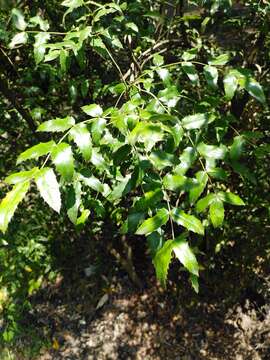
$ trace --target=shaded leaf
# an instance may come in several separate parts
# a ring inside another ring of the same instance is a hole
[[[183,226],[189,230],[199,234],[202,235],[204,234],[204,228],[200,220],[195,217],[195,216],[187,214],[183,211],[179,209],[175,208],[172,211],[172,219],[178,224],[182,226]]]

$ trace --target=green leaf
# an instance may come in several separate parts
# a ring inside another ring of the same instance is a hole
[[[52,160],[57,170],[63,177],[66,181],[71,181],[73,176],[74,170],[74,161],[71,146],[66,143],[62,142],[54,147],[51,154]]]
[[[267,103],[266,102],[266,100],[265,95],[261,86],[256,80],[252,78],[247,78],[244,83],[244,87],[249,94],[263,104]],[[241,86],[241,83],[240,84]]]
[[[31,18],[30,19],[30,23],[36,26],[39,26],[41,30],[45,32],[48,31],[49,27],[49,24],[47,20],[41,19],[43,18],[39,15],[37,15]]]
[[[26,181],[31,180],[34,176],[38,169],[37,167],[34,168],[28,171],[23,171],[12,174],[5,179],[5,182],[8,184],[17,184]]]
[[[64,118],[58,118],[44,122],[41,124],[39,126],[37,130],[37,131],[44,132],[63,132],[69,129],[73,126],[75,125],[75,121],[73,117],[69,116],[68,116]]]
[[[103,134],[104,130],[106,126],[106,120],[103,118],[96,118],[91,124],[91,131],[93,140],[95,144],[99,144],[101,138]]]
[[[178,123],[179,124],[175,124],[175,126],[171,126],[170,129],[170,131],[172,135],[174,142],[174,146],[176,149],[179,145],[182,139],[184,134],[184,130],[182,126]]]
[[[196,56],[198,53],[198,48],[194,48],[190,49],[186,51],[182,54],[182,59],[185,61],[193,60]]]
[[[16,184],[10,192],[8,192],[4,199],[1,201],[0,206],[0,230],[4,233],[6,232],[8,225],[11,220],[16,209],[19,203],[22,201],[26,194],[28,190],[30,185],[30,181],[24,181],[26,182]]]
[[[49,168],[42,168],[35,177],[35,180],[36,184],[41,196],[48,205],[57,212],[59,213],[60,212],[61,204],[61,198],[59,189],[59,185],[58,183],[55,175],[53,169]]]
[[[196,276],[200,275],[199,274],[199,266],[196,258],[193,252],[188,243],[183,237],[184,236],[180,236],[174,240],[173,243],[173,250],[175,254],[176,257],[190,273]]]
[[[181,65],[184,71],[190,80],[193,85],[198,85],[199,83],[199,77],[196,70],[195,66],[190,62],[182,62]]]
[[[166,283],[169,266],[172,256],[172,252],[173,240],[167,240],[164,244],[160,250],[158,250],[153,260],[153,262],[155,269],[157,278],[161,283],[162,287],[166,287]]]
[[[190,147],[188,147],[184,149],[179,159],[180,160],[180,164],[176,166],[175,171],[176,173],[180,175],[184,175],[191,166],[194,161],[196,160],[197,154],[194,148]]]
[[[75,225],[77,224],[77,221],[79,208],[81,204],[81,185],[79,181],[76,181],[68,190],[66,203],[67,209],[67,214],[71,222]]]
[[[86,209],[84,209],[81,213],[80,217],[78,217],[76,222],[76,226],[79,226],[84,225],[88,218],[90,214],[90,210]]]
[[[128,144],[124,144],[124,145],[120,147],[114,152],[112,156],[113,158],[113,162],[115,166],[118,166],[122,164],[122,162],[127,161],[125,160],[130,159],[130,155],[132,151],[132,147]]]
[[[17,160],[17,164],[30,159],[38,159],[38,158],[47,154],[52,151],[53,147],[55,146],[55,142],[54,141],[50,141],[45,143],[40,143],[28,149],[19,155],[18,159]]]
[[[65,73],[67,70],[67,62],[68,54],[69,54],[67,50],[63,49],[61,49],[59,58],[60,64],[60,68],[62,73]]]
[[[201,155],[205,158],[220,159],[224,159],[226,155],[227,151],[227,149],[225,145],[216,146],[214,145],[208,145],[202,142],[200,144],[199,142],[197,149],[200,154]]]
[[[196,211],[199,213],[204,211],[216,198],[215,194],[211,193],[206,196],[198,201],[196,205]]]
[[[188,190],[189,186],[188,178],[186,176],[174,174],[167,174],[163,179],[163,185],[165,189],[173,191],[183,191]]]
[[[169,267],[172,257],[172,252],[174,252],[176,257],[192,275],[197,277],[199,273],[199,266],[195,256],[187,241],[185,240],[186,234],[182,234],[174,240],[167,240],[159,250],[155,254],[153,261],[154,266],[156,271],[156,275],[162,286],[166,287],[167,276]]]
[[[151,257],[154,258],[157,252],[157,251],[161,249],[164,243],[164,237],[161,232],[157,231],[156,231],[147,236],[147,244],[150,251]]]
[[[80,174],[79,176],[79,180],[83,182],[86,186],[88,186],[94,190],[98,192],[103,193],[104,189],[104,185],[102,184],[100,180],[93,176],[87,177]]]
[[[240,206],[244,206],[245,204],[243,200],[237,195],[234,194],[230,192],[219,192],[218,195],[221,200],[232,205]]]
[[[138,27],[135,23],[131,22],[129,22],[125,24],[126,29],[129,29],[136,33],[140,32],[139,31]]]
[[[103,113],[103,111],[100,105],[94,104],[90,104],[92,105],[87,105],[82,107],[82,110],[88,115],[92,117],[100,117]]]
[[[18,30],[23,31],[26,29],[27,25],[26,21],[25,21],[23,13],[18,9],[14,8],[13,8],[11,13],[12,15],[12,20],[14,25]]]
[[[159,100],[160,100],[166,104],[169,108],[171,108],[175,107],[179,99],[179,92],[176,86],[172,85],[163,90],[159,91],[158,96]]]
[[[175,155],[159,150],[155,151],[152,151],[149,157],[149,159],[152,163],[156,169],[161,170],[167,167],[171,167],[177,164],[177,159]]]
[[[156,204],[163,200],[164,195],[162,190],[159,188],[155,189],[155,190],[144,193],[144,196],[140,197],[138,201],[134,204],[134,208],[139,211],[145,211],[149,209],[149,208],[153,208]]]
[[[204,228],[200,220],[195,217],[195,216],[187,214],[183,211],[179,209],[175,208],[172,211],[172,219],[178,224],[182,226],[183,226],[189,230],[199,234],[202,235],[204,234]]]
[[[215,167],[216,168],[207,169],[207,171],[208,175],[214,178],[222,180],[226,180],[228,178],[228,174],[225,170],[221,168]]]
[[[204,126],[209,122],[209,114],[205,113],[197,113],[199,114],[191,115],[187,116],[182,119],[182,125],[185,129],[189,130],[194,129],[199,129]]]
[[[204,73],[207,83],[210,87],[215,88],[217,87],[218,77],[218,69],[217,71],[216,67],[211,66],[208,65],[204,66]]]
[[[228,62],[230,58],[228,54],[223,54],[221,55],[220,55],[208,62],[210,66],[211,65],[216,66],[220,66],[224,65]]]
[[[17,33],[12,39],[9,45],[10,48],[12,49],[16,47],[17,45],[21,45],[26,43],[28,39],[28,34],[25,32],[19,32],[21,33]]]
[[[200,171],[196,173],[196,183],[191,188],[189,194],[189,200],[191,204],[196,202],[196,201],[200,196],[204,190],[206,186],[208,181],[208,177],[207,173],[203,171]]]
[[[84,124],[80,124],[73,126],[71,130],[70,131],[70,135],[78,147],[83,156],[84,160],[88,162],[91,158],[92,150],[92,146],[91,137],[86,125]]]
[[[156,71],[159,76],[164,83],[168,85],[170,85],[171,79],[171,77],[168,69],[166,68],[157,68]],[[146,86],[150,83],[145,82]],[[151,84],[152,86],[152,81]]]
[[[153,57],[153,61],[154,65],[158,66],[162,66],[164,63],[164,57],[159,54],[155,54]]]
[[[240,135],[235,137],[234,138],[233,143],[230,148],[230,158],[234,161],[239,160],[243,152],[245,143],[246,142],[244,137]]]
[[[46,47],[45,45],[50,38],[50,34],[42,32],[41,32],[36,35],[35,34],[34,52],[34,56],[36,64],[39,64],[43,59],[46,51]]]
[[[163,208],[159,210],[158,210],[155,216],[144,221],[141,225],[137,230],[135,234],[140,235],[144,235],[149,234],[155,231],[163,225],[166,224],[169,218],[169,214],[167,209]]]
[[[193,274],[191,274],[190,277],[190,281],[193,288],[196,293],[199,293],[199,289],[198,276],[197,276]]]
[[[107,197],[108,201],[113,202],[122,198],[123,194],[126,190],[126,189],[131,177],[130,173],[129,175],[124,178],[123,179],[123,180],[118,183],[108,195]]]
[[[60,50],[52,50],[52,48],[46,56],[45,55],[44,62],[48,62],[52,61],[56,59],[60,56]]]
[[[236,75],[231,71],[223,78],[225,79],[223,79],[225,94],[225,96],[227,100],[231,100],[233,97],[238,86],[238,80]]]
[[[139,142],[144,143],[147,151],[151,150],[151,149],[157,142],[162,140],[163,138],[163,132],[160,126],[153,123],[145,122],[139,122],[131,132],[128,137],[129,142],[133,145],[137,142]]]
[[[224,220],[224,208],[222,200],[216,199],[210,204],[210,207],[209,212],[211,221],[214,227],[216,228],[221,226]]]

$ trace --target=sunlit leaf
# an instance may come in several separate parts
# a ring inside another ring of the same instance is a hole
[[[73,176],[74,170],[74,161],[71,146],[63,142],[54,147],[54,148],[51,155],[52,156],[52,160],[58,172],[62,175],[65,180],[70,181],[71,181]]]
[[[224,218],[224,208],[222,200],[216,199],[210,204],[209,212],[211,221],[214,227],[216,228],[221,226],[223,222]]]
[[[192,83],[192,84],[197,85],[198,85],[199,81],[199,77],[195,67],[191,62],[182,62],[181,65],[184,71]]]
[[[218,77],[218,72],[217,68],[212,66],[207,65],[205,66],[204,67],[204,74],[207,82],[210,87],[215,88],[217,87]]]
[[[91,160],[92,148],[92,144],[91,137],[86,125],[84,124],[79,124],[75,126],[70,130],[70,135],[78,147],[83,156],[83,158],[87,161]]]
[[[92,117],[98,117],[102,115],[103,113],[103,111],[100,105],[94,104],[90,104],[92,105],[87,105],[82,107],[82,110],[88,115]]]
[[[220,55],[208,62],[210,66],[211,65],[216,66],[220,66],[224,65],[228,62],[230,58],[228,54],[223,54],[221,55]]]
[[[69,116],[65,117],[67,118],[58,118],[44,122],[41,124],[39,126],[37,130],[37,131],[44,132],[63,132],[69,129],[74,125],[75,125],[75,121],[73,117]]]
[[[229,72],[224,78],[223,81],[224,85],[225,95],[227,100],[231,100],[233,97],[238,86],[238,80],[234,73],[233,72]]]
[[[21,33],[17,33],[12,39],[9,45],[9,46],[11,49],[16,47],[17,45],[21,45],[26,43],[28,39],[28,34],[25,32],[19,32]]]
[[[232,205],[241,206],[245,205],[244,201],[237,195],[230,192],[219,192],[218,195],[221,200]]]
[[[6,232],[8,225],[11,220],[16,209],[19,203],[22,201],[26,194],[28,190],[30,185],[30,181],[24,181],[26,182],[16,184],[11,191],[6,194],[5,198],[1,201],[0,206],[0,230],[4,233]]]
[[[31,180],[34,176],[38,169],[37,167],[34,168],[28,171],[23,171],[12,174],[8,176],[5,180],[6,183],[9,184],[16,184],[29,180]]]
[[[200,114],[191,115],[187,116],[182,119],[182,125],[184,128],[189,130],[194,129],[199,129],[204,126],[208,124],[209,120],[209,114],[205,113],[198,113]]]
[[[199,266],[196,258],[193,252],[188,243],[183,236],[180,236],[174,240],[173,243],[173,250],[177,259],[179,260],[190,273],[195,275],[198,276],[199,274]]]
[[[55,146],[55,142],[54,141],[50,141],[45,143],[40,143],[28,149],[19,155],[18,159],[17,160],[17,164],[30,159],[36,159],[36,160],[40,157],[46,155],[50,152],[51,152],[54,146]]]
[[[138,235],[144,235],[149,234],[153,232],[159,228],[163,225],[166,224],[169,218],[169,214],[167,209],[163,208],[159,210],[158,210],[155,216],[144,221],[137,230],[136,233]]]
[[[53,169],[49,168],[42,168],[35,177],[36,184],[41,196],[48,205],[57,212],[59,213],[60,212],[61,204],[61,198],[59,189],[59,185],[58,183],[55,175]]]

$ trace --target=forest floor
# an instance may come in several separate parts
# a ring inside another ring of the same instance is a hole
[[[25,334],[18,347],[31,348],[38,337],[47,339],[47,345],[34,359],[39,360],[152,360],[204,360],[270,360],[270,303],[260,294],[248,289],[236,299],[228,301],[222,300],[222,291],[227,300],[228,285],[221,280],[219,284],[219,294],[214,294],[215,290],[202,281],[200,294],[196,295],[189,287],[182,273],[183,284],[177,287],[170,282],[167,290],[163,290],[157,286],[154,274],[150,276],[144,289],[140,291],[132,285],[127,276],[119,269],[112,269],[114,275],[108,278],[104,275],[95,275],[90,267],[86,272],[88,276],[78,278],[71,276],[69,280],[59,277],[54,286],[47,287],[33,300],[34,308],[32,314],[28,314],[24,320]],[[30,356],[17,353],[16,360],[28,360]],[[236,286],[237,279],[232,279],[231,285]],[[29,327],[34,329],[34,333],[27,330]],[[270,289],[269,282],[265,285]],[[99,292],[95,292],[98,286]]]

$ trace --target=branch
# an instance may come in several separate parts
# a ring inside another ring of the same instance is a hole
[[[4,97],[10,101],[10,102],[22,117],[27,123],[32,132],[35,133],[36,129],[36,125],[34,121],[29,112],[25,109],[23,107],[17,99],[17,97],[15,93],[10,90],[8,84],[6,80],[0,78],[0,91],[4,96]]]

